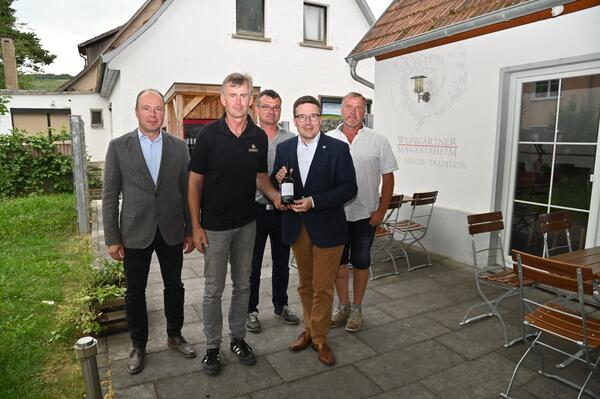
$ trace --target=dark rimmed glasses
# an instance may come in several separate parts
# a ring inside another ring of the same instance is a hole
[[[317,122],[319,119],[321,115],[319,114],[314,113],[312,114],[304,114],[296,115],[295,117],[299,122],[303,123],[309,120],[312,122]]]

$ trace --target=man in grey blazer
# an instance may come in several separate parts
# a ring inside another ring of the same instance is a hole
[[[177,137],[161,132],[165,112],[162,94],[150,88],[137,94],[135,110],[139,125],[137,129],[110,142],[105,161],[102,210],[105,240],[110,256],[115,259],[124,261],[127,289],[125,298],[128,326],[133,348],[127,366],[130,374],[140,373],[144,366],[145,349],[148,339],[148,323],[145,294],[152,253],[156,252],[160,265],[164,288],[165,315],[167,320],[168,345],[184,357],[195,357],[195,349],[180,335],[183,322],[184,288],[181,279],[183,252],[188,253],[194,249],[187,200],[187,167],[189,155],[186,143]],[[119,195],[123,201],[119,212]]]

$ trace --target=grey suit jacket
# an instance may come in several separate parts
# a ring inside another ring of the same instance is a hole
[[[165,242],[169,245],[181,244],[186,236],[191,236],[191,227],[187,199],[187,191],[189,154],[186,142],[170,134],[164,133],[160,168],[156,187],[153,181],[144,158],[136,129],[131,132],[112,140],[109,145],[105,162],[102,210],[105,239],[106,245],[122,244],[126,247],[139,249],[148,247],[152,243],[158,227]],[[119,213],[119,197],[122,193],[122,205]]]

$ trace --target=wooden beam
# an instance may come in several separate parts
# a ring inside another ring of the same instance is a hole
[[[178,137],[184,138],[183,117],[183,94],[176,94],[174,102],[175,109],[176,123],[176,130],[175,132]]]
[[[203,100],[207,96],[203,95],[201,96],[197,96],[192,99],[185,107],[183,110],[183,118],[186,118]]]
[[[165,95],[165,101],[169,102],[178,94],[188,95],[192,96],[201,95],[215,95],[219,96],[221,89],[221,84],[208,84],[186,83],[175,82],[168,90]],[[257,96],[260,92],[260,86],[255,86],[252,91],[254,96]]]
[[[166,104],[166,113],[167,127],[167,131],[173,135],[176,131],[176,119],[174,111],[174,106],[173,102],[169,102],[167,103]]]
[[[169,89],[165,95],[165,99],[168,101],[175,97],[177,94],[192,95],[209,95],[213,94],[216,95],[220,95],[221,84],[207,84],[185,83],[181,83],[175,82]]]

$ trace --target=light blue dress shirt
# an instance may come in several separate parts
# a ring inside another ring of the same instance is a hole
[[[143,155],[147,166],[153,181],[156,187],[159,173],[162,154],[162,150],[163,142],[162,132],[160,132],[157,138],[153,141],[146,136],[138,129],[138,135]]]

